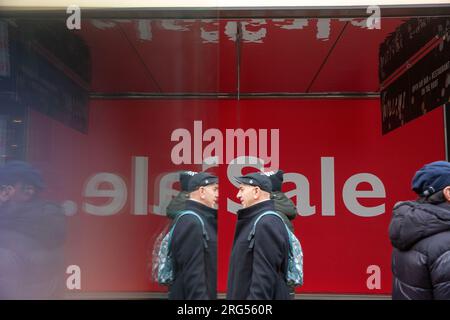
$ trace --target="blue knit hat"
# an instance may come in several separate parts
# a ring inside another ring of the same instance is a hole
[[[450,163],[446,161],[438,161],[427,164],[417,171],[415,175],[412,180],[412,189],[420,196],[427,197],[441,190],[450,185]]]
[[[33,167],[28,163],[23,161],[14,160],[7,163],[0,168],[0,184],[14,184],[18,182],[26,183],[34,186],[39,189],[43,189],[45,185],[41,174],[38,170]]]

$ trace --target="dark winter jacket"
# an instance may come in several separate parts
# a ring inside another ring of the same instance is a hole
[[[292,232],[294,232],[294,229],[291,220],[295,219],[298,213],[296,208],[294,204],[283,192],[279,191],[271,192],[271,200],[273,198],[275,211],[280,214],[283,219],[285,223]]]
[[[204,249],[202,229],[200,221],[194,215],[187,215],[180,218],[174,230],[171,242],[171,250],[174,261],[175,279],[169,290],[169,299],[183,300],[212,299],[217,299],[216,281],[217,275],[217,210],[206,206],[198,202],[191,200],[187,200],[185,210],[191,210],[198,214],[203,220],[209,239],[207,242],[208,247]]]
[[[393,286],[392,299],[450,299],[450,206],[447,202],[437,205],[426,203],[411,202],[397,203],[393,210],[393,216],[389,228],[390,241],[394,247],[392,257]]]
[[[66,225],[66,218],[60,206],[49,202],[38,200],[34,200],[29,202],[12,205],[8,203],[0,208],[0,299],[37,299],[62,298],[64,293],[65,281],[64,248]]]
[[[287,258],[289,246],[287,232],[283,222],[277,217],[271,215],[265,216],[258,222],[254,239],[254,247],[250,250],[248,237],[255,221],[258,216],[265,212],[274,210],[274,205],[273,200],[267,200],[256,204],[250,207],[239,210],[233,246],[230,261],[228,277],[227,299],[239,300],[248,299],[262,299],[266,300],[277,299],[289,299],[289,289],[285,281],[285,277],[287,266]]]

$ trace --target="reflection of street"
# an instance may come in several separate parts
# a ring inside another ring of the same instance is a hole
[[[44,187],[43,180],[39,172],[30,165],[20,161],[12,161],[0,168],[0,285],[0,299],[38,299],[61,298],[63,293],[65,276],[64,269],[63,253],[65,234],[65,217],[60,206],[44,200],[39,196]]]

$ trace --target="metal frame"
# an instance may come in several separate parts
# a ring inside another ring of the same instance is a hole
[[[234,93],[148,93],[134,92],[112,93],[107,93],[95,92],[90,94],[90,98],[103,100],[114,99],[151,99],[155,100],[166,99],[172,99],[176,100],[181,99],[232,99],[255,99],[335,99],[376,99],[380,97],[379,92],[369,92],[365,93],[357,92],[353,93],[349,92],[298,93],[238,93],[240,94]]]
[[[128,19],[132,18],[137,19],[177,19],[207,19],[222,18],[226,19],[267,18],[349,18],[368,17],[367,6],[347,6],[325,7],[310,6],[306,7],[268,7],[252,8],[248,7],[230,8],[127,8],[83,8],[83,18],[116,19]],[[450,4],[424,5],[400,5],[380,6],[382,17],[438,16],[446,16],[450,15]],[[47,19],[67,17],[66,8],[44,9],[23,9],[4,7],[0,13],[0,17],[40,19],[45,18]]]

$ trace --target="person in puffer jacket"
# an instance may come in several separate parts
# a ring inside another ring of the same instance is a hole
[[[0,168],[0,299],[60,299],[64,297],[65,289],[65,267],[64,258],[66,231],[66,217],[61,206],[55,203],[41,199],[40,194],[44,186],[44,181],[39,171],[26,162],[20,161],[11,161]]]
[[[450,299],[450,163],[445,161],[438,161],[426,165],[417,171],[412,181],[412,188],[420,197],[415,201],[398,202],[393,209],[393,215],[389,228],[389,237],[393,246],[392,261],[393,282],[392,299],[396,300],[415,299],[429,300]]]

